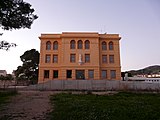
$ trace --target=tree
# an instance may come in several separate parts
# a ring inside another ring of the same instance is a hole
[[[5,30],[19,29],[22,28],[30,28],[34,20],[38,18],[38,16],[33,14],[34,10],[29,3],[25,2],[22,0],[0,0],[0,27]]]
[[[22,66],[18,66],[16,72],[15,70],[16,76],[17,79],[21,79],[26,80],[32,83],[33,84],[37,83],[38,77],[38,70],[39,58],[39,54],[40,56],[39,52],[34,49],[32,49],[27,51],[21,56],[20,57],[21,61],[23,62]]]
[[[19,29],[22,28],[31,28],[31,26],[34,20],[38,18],[38,16],[34,14],[33,14],[35,10],[33,9],[29,3],[25,2],[22,0],[0,0],[0,27],[5,30]],[[14,43],[9,43],[6,41],[0,41],[0,49],[8,50],[11,47],[15,47],[18,46]],[[4,33],[0,33],[1,36]]]
[[[6,86],[12,85],[9,83],[9,82],[14,79],[12,75],[10,74],[5,75],[7,76],[0,75],[0,82],[1,80],[3,84],[3,88],[5,91]]]
[[[10,47],[15,47],[18,46],[14,43],[10,43],[6,41],[0,41],[0,49],[9,50]]]

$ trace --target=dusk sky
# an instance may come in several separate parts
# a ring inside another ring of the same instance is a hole
[[[5,40],[12,43],[16,43],[18,45],[16,48],[12,48],[8,51],[0,50],[0,70],[7,70],[8,74],[12,72],[12,70],[16,70],[18,66],[22,64],[20,57],[24,52],[33,48],[39,51],[40,49],[40,41],[38,37],[43,33],[50,33],[73,32],[95,32],[113,34],[119,34],[123,38],[120,40],[121,62],[122,71],[137,69],[140,69],[152,65],[160,65],[160,16],[160,0],[24,0],[30,3],[35,10],[35,12],[39,17],[33,24],[30,29],[24,29],[8,31],[5,31],[0,28],[0,33],[3,33],[3,36],[0,36],[0,40]]]

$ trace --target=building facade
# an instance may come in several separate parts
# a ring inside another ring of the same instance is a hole
[[[5,70],[0,70],[0,76],[6,76],[7,75],[7,71]]]
[[[39,38],[41,42],[40,51],[39,77],[38,83],[39,82],[40,83],[49,80],[73,80],[77,79],[82,80],[99,80],[103,79],[108,80],[120,80],[121,78],[120,54],[119,41],[122,38],[118,36],[120,35],[118,34],[101,34],[94,32],[64,32],[61,34],[42,34]]]

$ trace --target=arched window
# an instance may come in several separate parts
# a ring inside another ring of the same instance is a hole
[[[53,44],[53,50],[58,50],[58,42],[56,40]]]
[[[112,40],[110,43],[109,41],[109,50],[113,50],[114,49]]]
[[[70,45],[70,49],[75,49],[75,40],[71,40]]]
[[[90,49],[90,44],[89,40],[86,40],[85,43],[85,49]]]
[[[78,49],[82,49],[82,44],[83,46],[82,41],[83,40],[79,40],[78,43]]]
[[[102,44],[102,50],[107,50],[107,46],[105,41],[103,41]]]
[[[48,41],[46,43],[46,50],[51,50],[51,43],[52,42]]]

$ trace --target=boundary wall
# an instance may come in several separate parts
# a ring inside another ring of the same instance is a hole
[[[160,91],[160,83],[151,83],[147,82],[133,81],[129,81],[111,80],[49,80],[49,81],[42,83],[34,85],[31,85],[24,89],[33,90],[76,90],[97,91],[103,91],[110,90],[108,91],[121,90],[136,90],[153,91]]]

